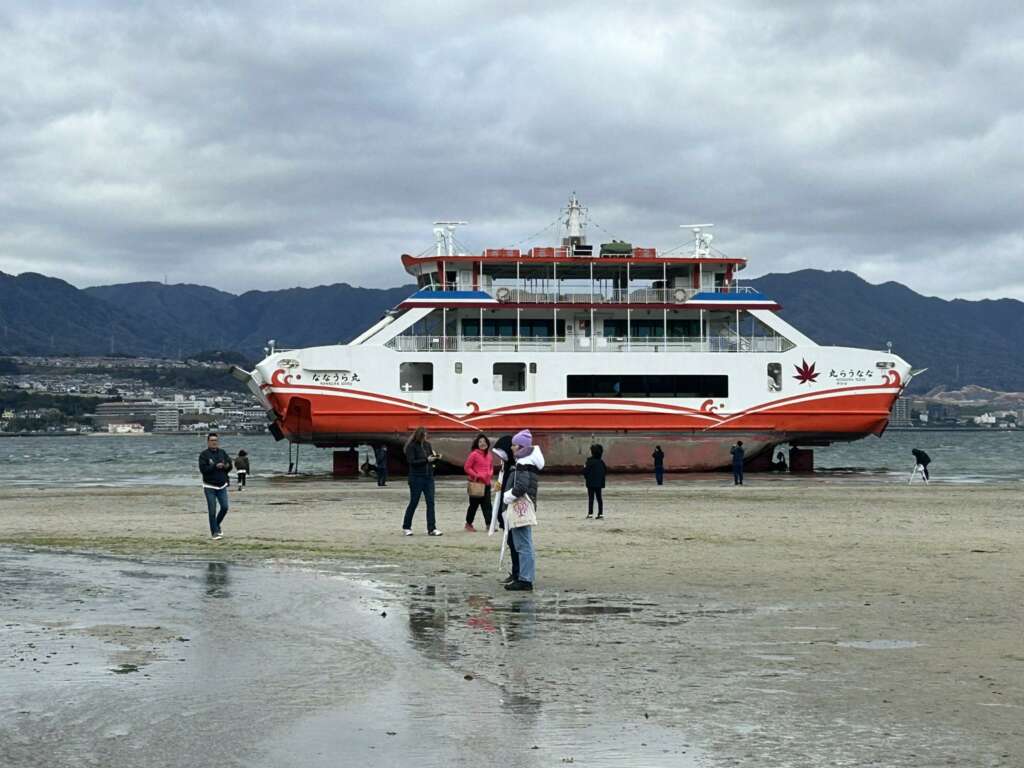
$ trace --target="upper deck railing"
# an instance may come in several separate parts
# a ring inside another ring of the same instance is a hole
[[[794,347],[792,343],[780,336],[738,337],[734,335],[704,337],[602,337],[570,336],[565,338],[545,337],[403,336],[390,339],[385,346],[399,352],[663,352],[745,352],[760,353],[783,352]]]
[[[749,286],[730,285],[705,288],[648,288],[587,290],[578,288],[561,288],[551,291],[539,291],[509,286],[497,286],[488,291],[500,304],[608,304],[615,305],[638,304],[684,304],[699,293],[709,293],[735,295],[755,294],[756,290]],[[431,290],[440,293],[468,290],[463,286],[442,288],[437,286],[429,286]]]

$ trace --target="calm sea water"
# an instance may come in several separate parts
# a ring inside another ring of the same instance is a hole
[[[197,456],[205,446],[204,436],[144,436],[36,437],[0,438],[0,480],[8,485],[75,486],[136,485],[189,485],[198,483]],[[919,446],[933,458],[931,469],[934,480],[963,483],[1007,481],[1024,482],[1024,430],[991,432],[890,432],[881,438],[870,437],[856,442],[815,449],[816,472],[811,480],[863,482],[891,482],[908,477],[914,463],[909,450]],[[287,443],[274,441],[270,435],[222,436],[222,445],[233,457],[241,447],[249,451],[254,479],[286,475],[290,456]],[[302,474],[328,474],[331,466],[331,451],[301,446],[299,469]],[[767,480],[789,475],[761,475]]]

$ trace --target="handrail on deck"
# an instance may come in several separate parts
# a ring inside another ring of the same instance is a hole
[[[541,337],[461,336],[397,336],[387,342],[385,347],[400,352],[482,352],[486,351],[585,352],[745,352],[758,353],[783,352],[793,347],[792,343],[780,336],[738,336],[730,335],[699,337],[614,337],[595,336]]]

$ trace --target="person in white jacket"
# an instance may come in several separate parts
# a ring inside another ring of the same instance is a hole
[[[543,469],[545,462],[539,446],[533,446],[530,430],[524,430],[513,436],[512,445],[516,460],[512,485],[505,493],[503,499],[506,506],[505,521],[510,530],[519,561],[518,579],[507,584],[504,589],[512,591],[533,591],[535,577],[535,557],[532,539],[532,528],[537,522],[536,515],[538,484],[538,473]]]

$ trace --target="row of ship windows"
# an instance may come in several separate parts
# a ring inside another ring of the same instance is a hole
[[[666,333],[670,337],[696,337],[701,335],[700,320],[672,318],[667,320],[635,319],[631,321],[616,318],[602,320],[603,335],[607,337],[662,338]],[[515,318],[485,318],[482,327],[478,319],[462,319],[461,324],[462,336],[467,337],[515,337],[518,331]],[[519,337],[537,337],[566,339],[566,320],[558,320],[556,324],[552,319],[524,319],[519,320],[518,333]],[[588,322],[584,321],[580,328],[580,332],[585,332]]]
[[[723,398],[729,396],[729,379],[728,375],[708,374],[585,374],[566,376],[566,396],[571,398],[604,397],[655,398]],[[526,391],[527,371],[534,375],[537,371],[537,363],[494,363],[492,369],[492,383],[495,391]],[[432,362],[408,362],[400,364],[400,386],[404,392],[433,390],[434,379]],[[463,363],[455,362],[455,374],[463,374]],[[472,384],[478,384],[480,379],[473,377]]]

